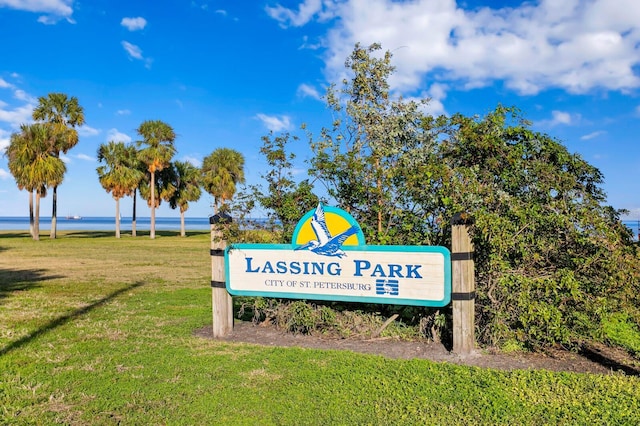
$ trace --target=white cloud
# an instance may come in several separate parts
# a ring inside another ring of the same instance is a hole
[[[142,55],[142,50],[136,45],[130,43],[126,41],[122,41],[121,43],[123,47],[129,56],[129,57],[134,59],[143,60],[144,58]]]
[[[199,159],[199,158],[192,156],[186,155],[182,157],[183,159],[183,161],[188,162],[194,166],[197,167],[201,167],[202,165],[202,160]]]
[[[75,155],[75,157],[81,160],[93,162],[94,162],[97,160],[93,157],[89,156],[85,154],[79,154]]]
[[[6,123],[10,129],[0,127],[0,157],[9,144],[10,140],[10,135],[12,131],[18,131],[22,124],[32,123],[32,113],[37,101],[36,99],[14,85],[9,83],[4,80],[0,80],[3,82],[2,87],[12,89],[14,94],[13,98],[19,102],[12,102],[12,105],[0,99],[0,123]]]
[[[65,164],[69,164],[72,163],[72,159],[64,154],[61,153],[59,157]]]
[[[597,89],[625,92],[640,87],[640,76],[636,71],[640,65],[640,2],[633,0],[572,0],[563,2],[548,0],[522,3],[516,7],[464,9],[454,0],[417,0],[406,2],[391,0],[306,0],[293,10],[279,5],[266,8],[266,12],[282,26],[300,26],[316,20],[335,18],[335,25],[324,35],[324,43],[327,47],[326,63],[327,79],[340,82],[344,69],[344,58],[348,57],[357,41],[366,46],[374,42],[381,42],[383,49],[393,51],[396,72],[390,80],[393,89],[407,93],[421,90],[425,80],[448,83],[450,87],[469,89],[486,86],[495,81],[502,81],[507,87],[520,94],[534,94],[550,88],[559,88],[571,93],[582,93]]]
[[[0,129],[0,156],[4,153],[5,149],[9,146],[10,140],[10,133],[4,130]]]
[[[191,4],[192,8],[193,7],[199,8],[203,10],[208,10],[209,6],[206,1],[199,3],[195,1],[192,1]]]
[[[61,19],[65,19],[71,23],[75,23],[71,17],[73,11],[72,7],[73,0],[0,0],[0,7],[7,7],[18,10],[39,13],[45,13],[49,15],[39,17],[37,21],[46,24],[55,24]]]
[[[14,92],[14,98],[19,100],[24,101],[31,103],[37,103],[37,99],[24,91],[20,89],[16,89]]]
[[[142,49],[138,46],[133,44],[126,41],[122,41],[121,44],[127,53],[130,59],[134,59],[143,61],[145,65],[145,68],[150,69],[154,59],[145,57],[142,54]]]
[[[309,42],[309,37],[305,35],[304,37],[303,35],[303,42],[299,49],[302,49],[317,50],[324,47],[324,46],[322,41],[317,41],[314,43]]]
[[[292,128],[291,118],[285,115],[279,116],[270,116],[260,113],[255,116],[265,125],[265,127],[269,130],[274,132],[278,132],[288,130]]]
[[[279,22],[281,27],[285,28],[289,26],[299,27],[304,25],[316,17],[322,21],[328,19],[333,16],[333,12],[335,5],[333,0],[306,0],[299,5],[297,10],[292,10],[284,7],[278,4],[274,7],[265,6],[265,10],[268,15]]]
[[[93,128],[87,125],[84,125],[78,128],[78,134],[82,136],[94,136],[99,134],[101,130]]]
[[[306,84],[302,84],[298,87],[297,91],[297,95],[301,97],[310,97],[317,100],[321,100],[322,96],[316,88],[312,86]]]
[[[590,140],[598,137],[607,133],[604,131],[596,131],[591,133],[582,136],[581,135],[580,140]]]
[[[4,80],[5,79],[0,78],[0,88],[11,88],[14,86],[12,85]]]
[[[3,103],[0,103],[0,122],[4,122],[9,123],[11,127],[16,129],[20,127],[20,125],[24,123],[28,123],[32,122],[32,112],[35,106],[35,105],[29,103],[16,107],[12,109],[6,109],[7,105]]]
[[[71,7],[73,0],[0,0],[0,7],[9,7],[14,9],[32,12],[47,13],[63,16],[67,16],[72,14],[73,10]]]
[[[11,178],[11,174],[5,170],[0,168],[0,179],[5,180]]]
[[[118,110],[116,111],[116,115],[130,115],[131,113],[131,111],[127,109],[123,109],[125,110]]]
[[[128,143],[132,141],[131,137],[123,133],[119,132],[116,128],[112,128],[107,132],[107,136],[106,141],[122,142]]]
[[[620,216],[622,220],[635,220],[633,221],[640,220],[640,207],[635,207],[633,208],[628,208],[628,214]]]
[[[126,27],[129,31],[133,31],[140,30],[144,29],[147,23],[147,21],[142,17],[130,18],[126,17],[122,19],[121,24],[122,26]]]
[[[552,110],[552,118],[551,123],[554,124],[563,124],[567,125],[571,124],[572,119],[570,113],[561,111],[554,110],[553,112]]]
[[[422,109],[427,113],[434,116],[447,115],[443,102],[447,95],[448,86],[444,84],[438,83],[433,83],[425,94],[421,94],[420,99],[429,98],[429,101]]]

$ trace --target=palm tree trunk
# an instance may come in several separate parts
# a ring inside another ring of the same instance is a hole
[[[30,234],[33,239],[34,233],[34,214],[33,195],[33,191],[29,191],[29,226]]]
[[[55,239],[57,236],[57,186],[53,186],[53,194],[52,199],[53,197],[52,214],[51,228],[50,237],[51,239]]]
[[[151,192],[151,219],[150,234],[150,238],[153,239],[155,238],[155,172],[151,172],[151,182],[150,186]]]
[[[180,212],[181,220],[181,237],[185,237],[186,236],[185,227],[185,215],[183,210],[181,208]]]
[[[133,205],[132,224],[132,237],[136,237],[136,203],[137,193],[137,189],[134,189],[133,198]]]
[[[41,196],[39,191],[36,191],[36,200],[35,209],[34,228],[33,239],[35,240],[39,240],[39,218],[40,204],[40,200]]]
[[[116,238],[120,238],[120,219],[119,206],[119,202],[120,198],[116,198],[116,227],[115,234]]]

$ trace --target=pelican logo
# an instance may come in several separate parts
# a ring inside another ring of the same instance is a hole
[[[341,258],[347,255],[341,247],[349,237],[361,231],[357,225],[352,225],[344,231],[332,236],[328,228],[324,209],[321,202],[314,211],[310,221],[310,225],[315,235],[316,239],[312,239],[304,244],[295,248],[295,250],[308,250],[319,255],[330,256]]]

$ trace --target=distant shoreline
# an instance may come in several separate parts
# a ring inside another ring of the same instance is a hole
[[[61,231],[70,230],[103,231],[111,231],[115,230],[115,217],[102,217],[82,216],[77,219],[64,216],[58,216],[56,229]],[[7,230],[29,230],[29,217],[5,216],[0,216],[0,231]],[[180,217],[156,217],[156,230],[180,230]],[[190,230],[210,230],[209,218],[193,218],[185,217],[185,229]],[[150,229],[150,217],[136,217],[136,229],[142,231]],[[131,230],[132,217],[122,217],[120,221],[120,227],[121,231],[126,232]],[[51,217],[48,216],[44,217],[41,216],[39,220],[39,226],[41,230],[45,230],[51,227]]]
[[[62,231],[69,230],[74,231],[115,231],[115,217],[99,216],[82,216],[78,219],[64,216],[58,216],[56,229]],[[25,216],[0,216],[0,231],[29,231],[29,218]],[[180,217],[156,217],[156,225],[155,229],[158,231],[179,231],[181,226],[180,221]],[[185,217],[185,230],[196,231],[210,230],[209,217]],[[150,217],[136,217],[136,230],[143,231],[150,229]],[[123,216],[120,220],[120,231],[127,232],[131,230],[132,218]],[[51,216],[41,216],[39,220],[39,226],[41,230],[46,230],[51,228]],[[265,222],[266,219],[256,219],[252,218],[250,221]]]

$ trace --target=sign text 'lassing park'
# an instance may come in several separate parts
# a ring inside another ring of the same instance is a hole
[[[234,244],[225,249],[226,288],[231,295],[239,295],[284,298],[427,306],[446,306],[451,300],[451,271],[450,252],[445,247],[433,246],[366,246],[358,223],[345,211],[337,208],[319,205],[316,209],[309,212],[300,220],[294,232],[291,244]]]

